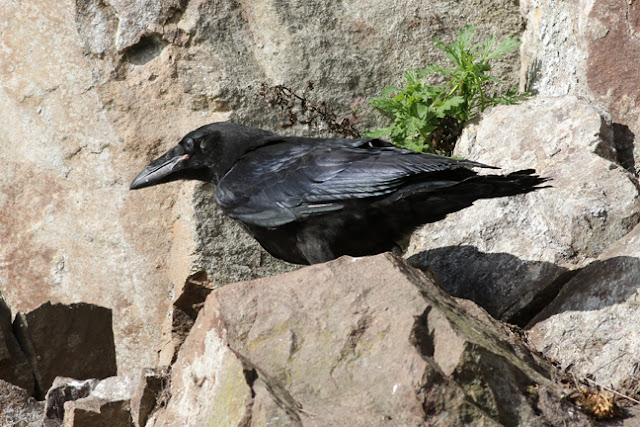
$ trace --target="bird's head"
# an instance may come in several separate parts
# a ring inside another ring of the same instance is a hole
[[[229,122],[220,122],[201,127],[185,135],[177,145],[158,158],[154,160],[141,172],[135,177],[130,186],[131,190],[143,188],[178,180],[199,180],[217,183],[243,154],[255,147],[260,146],[268,137],[274,135],[269,132]]]

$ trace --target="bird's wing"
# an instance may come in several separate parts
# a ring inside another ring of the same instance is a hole
[[[439,156],[414,152],[394,147],[377,140],[328,140],[323,143],[295,140],[286,138],[248,153],[240,159],[219,183],[216,193],[217,202],[227,215],[247,223],[265,227],[275,227],[313,215],[341,210],[347,200],[384,196],[395,192],[417,176],[421,176],[422,187],[443,187],[444,181],[438,178],[439,172],[470,167],[488,167],[479,163],[455,160]],[[423,175],[433,175],[433,182]]]

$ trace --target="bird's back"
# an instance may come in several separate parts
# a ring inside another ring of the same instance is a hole
[[[542,181],[527,171],[507,176],[479,176],[469,167],[489,167],[482,164],[404,150],[376,140],[318,140],[281,138],[242,157],[220,182],[216,194],[218,203],[226,214],[242,222],[247,230],[275,257],[298,263],[313,263],[325,261],[344,254],[360,256],[391,250],[400,239],[420,225],[442,219],[449,213],[468,207],[477,199],[522,193],[533,190]]]

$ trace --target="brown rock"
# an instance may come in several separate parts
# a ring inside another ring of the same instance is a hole
[[[168,399],[168,390],[170,382],[170,374],[169,367],[150,368],[144,369],[139,378],[139,383],[136,387],[131,397],[131,411],[136,427],[144,426],[152,412],[165,404]]]
[[[65,419],[63,425],[65,427],[132,427],[134,426],[129,409],[128,403],[119,401],[115,402],[105,401],[98,399],[88,398],[80,401],[70,402],[65,405]]]
[[[14,328],[16,335],[32,366],[36,382],[36,395],[42,398],[57,376],[63,376],[80,379],[97,378],[105,378],[116,374],[116,359],[113,335],[111,310],[106,308],[84,303],[67,305],[47,303],[28,313],[18,313],[14,322]]]
[[[78,400],[66,402],[64,406],[65,413],[63,427],[135,427],[131,411],[131,397],[134,392],[137,382],[131,377],[109,377],[99,382],[89,396]]]
[[[100,381],[96,379],[81,381],[68,378],[57,377],[47,394],[46,405],[46,413],[48,420],[52,425],[57,422],[66,426],[111,426],[115,427],[126,426],[133,426],[140,427],[145,426],[147,419],[156,406],[164,404],[164,396],[169,380],[168,367],[163,368],[145,369],[139,376],[126,376],[110,377]]]
[[[344,257],[330,263],[313,266],[280,276],[226,286],[212,292],[182,348],[172,373],[171,398],[166,408],[156,412],[155,426],[190,425],[355,425],[544,425],[590,425],[585,417],[562,399],[562,391],[554,382],[553,369],[534,354],[506,328],[476,307],[460,305],[423,274],[388,254],[359,258]]]
[[[159,363],[169,365],[174,363],[179,349],[186,338],[202,307],[207,296],[213,289],[213,283],[207,279],[206,273],[202,271],[189,276],[186,280],[179,293],[177,288],[175,293],[179,294],[173,305],[172,319],[171,342],[166,344],[162,349],[159,355]]]

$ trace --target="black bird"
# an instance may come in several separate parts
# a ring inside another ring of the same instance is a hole
[[[479,175],[469,168],[498,168],[467,160],[458,160],[399,148],[380,139],[319,139],[280,136],[270,132],[229,122],[221,122],[204,126],[187,134],[178,145],[148,165],[132,182],[130,188],[137,189],[181,179],[194,179],[218,184],[215,195],[217,203],[225,214],[235,219],[273,256],[292,263],[309,264],[324,262],[343,255],[360,256],[376,254],[397,248],[397,242],[420,225],[441,220],[449,213],[468,207],[477,199],[507,196],[530,192],[539,188],[547,179],[534,174],[534,170],[523,170],[506,175]]]

